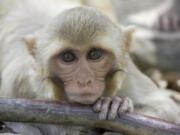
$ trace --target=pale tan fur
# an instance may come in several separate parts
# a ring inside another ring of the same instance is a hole
[[[158,89],[152,81],[138,70],[132,62],[128,54],[126,45],[130,46],[130,41],[126,41],[131,39],[132,29],[128,28],[119,27],[108,19],[108,18],[99,11],[93,8],[81,7],[69,10],[64,12],[54,19],[54,17],[62,11],[62,6],[61,1],[55,0],[39,0],[38,2],[35,0],[15,0],[11,4],[11,0],[7,0],[0,5],[0,66],[1,76],[0,95],[3,97],[25,98],[48,99],[65,100],[65,96],[59,90],[48,78],[50,74],[48,65],[49,59],[63,47],[71,47],[66,41],[70,41],[71,43],[78,44],[89,42],[95,43],[102,47],[107,49],[114,54],[115,57],[113,69],[122,69],[122,72],[118,72],[107,79],[107,87],[104,95],[112,97],[116,95],[122,98],[130,97],[134,103],[135,107],[135,111],[140,113],[154,116],[172,121],[179,121],[179,113],[180,111],[178,106],[170,97],[173,93],[161,90]],[[81,129],[78,127],[73,128],[67,126],[67,130],[58,126],[52,126],[48,125],[45,129],[50,129],[44,134],[64,135],[66,131],[78,135],[80,132],[73,132]],[[69,5],[70,8],[82,4],[77,1],[74,3]],[[61,24],[61,18],[66,20],[62,20],[66,23]],[[30,45],[28,49],[25,44]],[[19,125],[16,123],[15,128]],[[67,15],[71,13],[71,17]],[[67,5],[65,9],[69,8]],[[62,33],[59,32],[61,28]],[[4,7],[7,10],[3,10]],[[60,27],[60,24],[64,26]]]

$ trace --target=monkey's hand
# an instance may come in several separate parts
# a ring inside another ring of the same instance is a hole
[[[119,115],[119,116],[127,112],[132,112],[133,110],[133,104],[131,100],[132,99],[127,98],[121,99],[122,98],[115,96],[117,97],[112,98],[108,97],[103,97],[99,98],[95,104],[94,103],[93,109],[94,111],[99,113],[99,119],[102,120],[108,119],[109,120],[114,120],[117,115]]]

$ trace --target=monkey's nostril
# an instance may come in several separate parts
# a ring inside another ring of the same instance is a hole
[[[78,86],[81,87],[85,87],[91,84],[93,82],[90,80],[86,81],[77,81]]]
[[[90,80],[87,81],[87,86],[91,84],[93,82]]]
[[[86,84],[82,81],[77,81],[78,86],[80,87],[84,87],[85,85]]]

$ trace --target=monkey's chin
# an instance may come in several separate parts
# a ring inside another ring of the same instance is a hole
[[[77,99],[79,97],[71,97],[70,99],[69,97],[69,102],[72,103],[77,103],[89,105],[96,103],[94,102],[99,98],[97,97],[91,98],[93,97],[89,98]]]

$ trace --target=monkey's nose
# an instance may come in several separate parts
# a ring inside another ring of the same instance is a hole
[[[89,86],[92,82],[91,80],[86,80],[88,81],[82,80],[83,81],[79,80],[78,79],[77,83],[79,87],[85,87]]]

